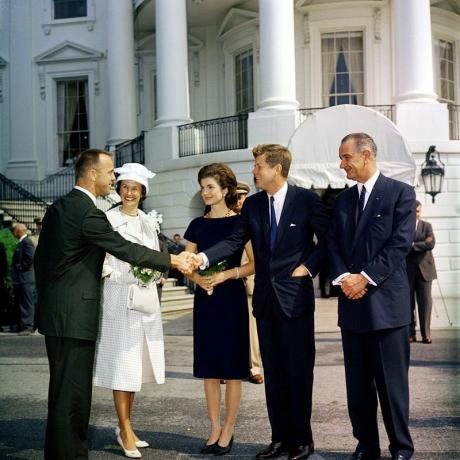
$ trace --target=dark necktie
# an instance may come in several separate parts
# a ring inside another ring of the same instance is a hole
[[[364,184],[359,195],[358,210],[358,223],[363,213],[365,201],[366,191]]]
[[[277,227],[276,216],[274,206],[274,196],[270,197],[270,248],[272,251],[276,240],[277,232]]]

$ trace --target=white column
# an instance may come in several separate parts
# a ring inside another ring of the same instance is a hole
[[[409,140],[421,141],[426,149],[432,144],[441,140],[447,140],[449,136],[448,113],[446,104],[438,103],[434,88],[430,0],[391,0],[393,35],[395,85],[396,123],[403,135]]]
[[[107,20],[107,42],[108,46],[107,59],[107,80],[109,91],[109,144],[114,145],[123,141],[134,138],[138,135],[137,124],[136,97],[134,51],[133,6],[131,0],[111,0],[110,5],[106,8]]]
[[[157,101],[158,117],[154,126],[162,127],[175,126],[190,122],[188,74],[188,52],[186,6],[186,0],[156,0],[155,4],[156,10],[156,58],[157,80]]]
[[[430,5],[430,0],[392,0],[392,10],[395,62],[395,94],[396,102],[404,101],[419,102],[434,102],[437,97],[434,91],[431,24]]]
[[[296,99],[295,70],[294,20],[294,2],[290,0],[259,0],[260,53],[261,100],[259,104],[260,109],[296,109],[299,105]]]

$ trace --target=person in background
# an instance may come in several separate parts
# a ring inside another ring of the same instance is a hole
[[[33,243],[35,247],[37,247],[41,230],[42,228],[42,219],[41,217],[37,217],[34,219],[35,227],[36,225],[36,229],[30,236],[30,238]]]
[[[263,379],[261,371],[261,361],[258,336],[257,331],[257,325],[256,320],[253,314],[252,300],[254,287],[254,275],[251,275],[245,278],[245,284],[248,297],[249,327],[250,352],[249,355],[249,369],[250,373],[249,378],[250,383],[261,384],[263,383]],[[235,210],[240,215],[245,200],[250,191],[250,187],[246,182],[238,181],[237,184],[237,202]],[[243,251],[242,261],[242,265],[248,261],[246,253]]]
[[[241,259],[243,248],[226,258],[221,270],[216,266],[206,273],[195,273],[189,277],[197,286],[195,291],[193,324],[194,350],[193,376],[203,379],[209,418],[211,423],[210,435],[199,453],[204,454],[224,455],[230,452],[233,442],[233,432],[241,398],[241,380],[248,378],[249,333],[247,297],[243,279],[254,273],[254,266],[251,242],[245,246],[249,262],[241,266]],[[237,182],[233,172],[226,164],[216,163],[201,168],[198,177],[202,198],[209,211],[205,216],[194,219],[189,225],[185,234],[187,242],[186,251],[193,252],[203,251],[230,235],[238,225],[241,218],[234,210],[237,201],[236,190]],[[221,391],[220,379],[226,380],[225,395],[225,420],[222,427],[220,419]]]
[[[176,233],[173,237],[173,244],[169,248],[169,253],[171,254],[178,255],[185,251],[185,247],[181,240],[181,235]],[[184,276],[180,271],[173,268],[169,272],[169,277],[177,279],[177,286],[184,286]]]
[[[169,271],[165,271],[167,272],[163,272],[161,277],[157,282],[157,284],[158,296],[161,303],[162,294],[162,291],[165,284],[169,275]],[[168,243],[166,237],[162,232],[158,233],[159,246],[160,252],[167,254],[169,253],[168,247]]]
[[[3,325],[5,325],[7,317],[9,302],[5,279],[6,279],[8,272],[8,266],[5,245],[0,241],[0,332],[3,332]]]
[[[19,335],[24,336],[31,335],[34,331],[35,293],[35,278],[34,274],[33,263],[35,248],[31,240],[27,234],[27,227],[21,223],[16,223],[13,228],[13,233],[18,242],[13,255],[12,270],[12,281],[13,287],[15,308],[19,318]]]
[[[431,322],[432,300],[432,281],[436,279],[437,275],[435,263],[432,251],[435,245],[435,238],[431,224],[421,219],[422,204],[416,200],[416,227],[415,238],[410,251],[406,259],[407,267],[407,272],[410,288],[411,318],[409,342],[417,342],[416,331],[416,321],[415,306],[417,302],[420,326],[420,330],[422,337],[422,343],[428,344],[432,343],[431,331],[430,326]]]

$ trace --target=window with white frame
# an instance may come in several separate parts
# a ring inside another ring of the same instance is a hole
[[[82,17],[87,17],[87,0],[54,0],[54,20]]]
[[[251,49],[235,55],[234,61],[235,77],[235,88],[236,102],[235,106],[237,114],[250,112],[254,111],[254,86],[253,51]]]
[[[445,102],[455,103],[455,96],[454,65],[455,67],[454,58],[454,44],[451,42],[443,40],[439,40],[439,50],[440,72],[440,99]]]
[[[324,33],[321,37],[322,69],[322,81],[323,105],[324,107],[342,104],[351,104],[364,105],[364,62],[363,33],[359,31],[351,31],[349,32],[342,32]]]
[[[76,79],[57,80],[57,131],[60,165],[65,166],[72,163],[75,158],[80,152],[89,148],[90,142],[89,143],[90,136],[88,118],[88,82],[87,78],[74,78]]]

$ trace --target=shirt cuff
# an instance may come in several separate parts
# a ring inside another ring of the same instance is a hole
[[[351,272],[347,272],[342,274],[333,280],[332,283],[334,285],[341,285],[341,283],[342,279],[351,274],[349,273]]]
[[[360,274],[364,276],[369,282],[371,285],[376,286],[378,285],[363,271],[361,271]]]
[[[199,257],[200,255],[203,261],[203,263],[199,268],[200,270],[204,270],[208,268],[209,266],[209,260],[205,253],[201,252],[199,253],[198,254]]]

